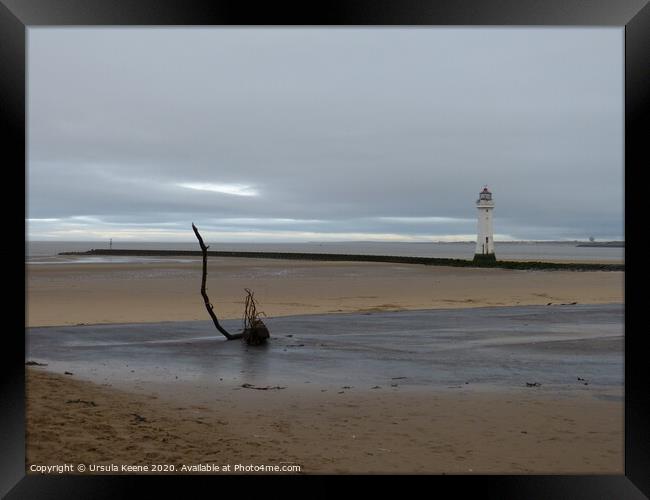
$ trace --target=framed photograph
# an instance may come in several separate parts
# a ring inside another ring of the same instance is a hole
[[[0,1],[1,98],[9,171],[25,170],[16,183],[25,190],[25,213],[13,215],[25,242],[23,337],[10,334],[2,420],[5,446],[1,491],[7,498],[122,495],[143,475],[186,476],[203,481],[235,476],[418,476],[458,491],[480,490],[491,498],[607,497],[642,498],[649,494],[648,377],[636,316],[644,296],[633,291],[639,272],[631,273],[640,216],[631,175],[648,162],[642,125],[646,122],[650,9],[644,1],[608,2],[382,2],[354,1],[304,8],[286,4],[248,8],[232,3]]]

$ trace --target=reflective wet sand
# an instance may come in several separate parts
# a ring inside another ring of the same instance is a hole
[[[70,370],[81,378],[127,388],[135,384],[228,384],[283,385],[301,389],[306,384],[325,388],[347,386],[369,389],[376,386],[430,389],[444,389],[464,386],[506,389],[535,384],[542,391],[588,390],[592,394],[614,389],[621,392],[623,384],[623,306],[618,304],[480,308],[280,317],[266,319],[272,338],[265,347],[249,347],[238,341],[226,341],[208,321],[31,328],[28,334],[28,359],[46,363],[54,371]],[[242,328],[238,321],[226,320],[223,326],[234,332]]]

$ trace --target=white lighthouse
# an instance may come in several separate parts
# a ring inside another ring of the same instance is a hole
[[[479,198],[476,202],[478,213],[478,222],[477,241],[474,261],[492,262],[496,261],[494,246],[492,216],[492,211],[494,208],[494,203],[492,199],[492,194],[486,185],[479,194]]]

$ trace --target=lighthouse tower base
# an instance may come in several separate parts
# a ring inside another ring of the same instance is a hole
[[[476,264],[492,264],[496,263],[496,258],[495,253],[481,254],[476,253],[474,256],[473,262]]]

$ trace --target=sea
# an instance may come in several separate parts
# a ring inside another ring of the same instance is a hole
[[[207,241],[213,251],[253,251],[381,255],[470,259],[474,257],[475,242],[317,242],[295,243],[218,243]],[[526,241],[495,242],[496,259],[522,261],[624,263],[624,247],[579,247],[576,241],[544,242]],[[109,241],[27,241],[26,246],[26,263],[34,265],[44,264],[87,263],[115,263],[171,261],[185,262],[195,260],[190,257],[84,256],[62,256],[57,254],[64,252],[82,252],[93,249],[109,249]],[[197,242],[153,242],[119,241],[113,240],[112,249],[173,250],[200,250]]]

